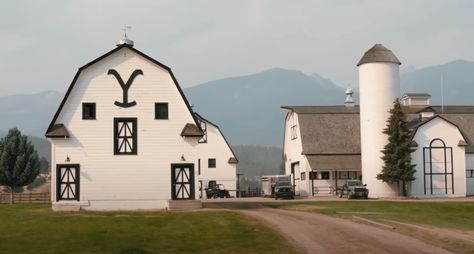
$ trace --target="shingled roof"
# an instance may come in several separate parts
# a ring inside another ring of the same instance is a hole
[[[388,49],[381,44],[375,44],[374,46],[367,51],[365,53],[358,63],[357,66],[368,63],[382,62],[395,63],[399,65],[401,64],[401,63],[391,50]]]
[[[331,154],[348,155],[355,155],[360,154],[360,126],[359,107],[331,106],[282,106],[281,108],[289,110],[298,113],[300,131],[304,155],[327,155]],[[422,107],[402,106],[403,111],[407,114],[410,122],[410,126],[414,127],[418,125],[420,121],[418,114],[428,108],[459,127],[468,144],[466,148],[466,153],[474,153],[474,113],[474,106],[424,106]]]

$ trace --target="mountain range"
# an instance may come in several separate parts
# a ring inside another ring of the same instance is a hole
[[[222,79],[212,81],[184,89],[184,91],[194,110],[219,126],[232,145],[253,145],[281,147],[283,140],[283,124],[285,113],[279,107],[283,105],[342,105],[345,99],[344,88],[317,74],[308,75],[300,71],[274,68],[256,74]],[[474,62],[461,60],[457,60],[446,64],[401,72],[401,92],[426,92],[432,95],[432,104],[441,104],[441,90],[445,105],[472,105],[474,101],[471,96],[474,92]],[[43,138],[46,129],[64,94],[53,91],[47,91],[42,93],[32,94],[23,94],[0,97],[0,134],[4,134],[10,127],[17,126],[23,133],[33,136]],[[35,139],[35,143],[39,146],[48,146],[47,142]],[[41,154],[48,156],[48,147],[44,147]],[[357,101],[357,92],[354,97]]]

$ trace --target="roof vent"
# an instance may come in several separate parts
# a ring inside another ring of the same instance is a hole
[[[131,46],[132,47],[134,46],[134,42],[133,41],[128,39],[126,32],[127,30],[131,29],[131,26],[128,26],[126,24],[122,30],[124,31],[124,35],[123,38],[117,41],[116,42],[116,46],[127,45]]]
[[[346,107],[354,107],[355,105],[355,103],[352,96],[353,94],[353,92],[351,88],[348,88],[345,92],[346,98],[344,103]]]

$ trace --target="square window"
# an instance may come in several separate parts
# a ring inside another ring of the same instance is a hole
[[[301,180],[306,180],[306,177],[305,172],[301,172]]]
[[[87,120],[95,120],[96,118],[96,103],[82,103],[82,119]]]
[[[212,158],[208,159],[208,168],[216,168],[216,160],[215,158]]]
[[[168,103],[155,103],[155,119],[168,119]]]

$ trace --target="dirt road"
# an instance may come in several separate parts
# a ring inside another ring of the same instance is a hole
[[[436,246],[429,245],[417,239],[406,236],[392,231],[358,223],[349,220],[341,219],[319,214],[305,212],[266,208],[258,204],[248,204],[235,206],[230,203],[214,204],[210,207],[219,208],[225,208],[235,210],[256,218],[267,223],[278,231],[303,253],[416,253],[451,253]]]

